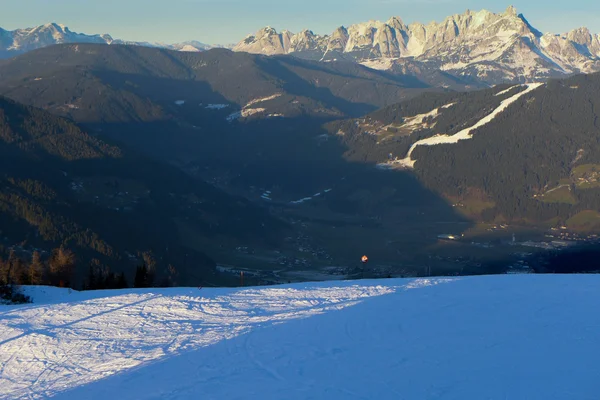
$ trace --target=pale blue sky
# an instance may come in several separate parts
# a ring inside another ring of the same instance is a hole
[[[361,22],[371,19],[387,20],[392,16],[400,16],[405,23],[439,21],[452,14],[463,13],[466,9],[477,10],[484,8],[494,12],[502,12],[511,4],[530,21],[532,25],[542,32],[560,33],[585,25],[594,33],[600,33],[600,5],[597,0],[552,1],[548,0],[510,0],[506,2],[497,0],[166,0],[1,0],[0,27],[8,30],[54,22],[66,24],[72,31],[87,33],[108,33],[116,38],[140,41],[161,41],[170,43],[188,40],[222,44],[236,42],[266,25],[272,26],[278,30],[287,29],[295,32],[307,28],[321,34],[331,33],[337,26]]]

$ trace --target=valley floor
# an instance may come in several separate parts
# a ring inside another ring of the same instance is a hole
[[[34,304],[0,307],[0,398],[117,399],[494,399],[595,399],[600,389],[597,357],[600,352],[600,314],[593,308],[600,300],[600,275],[502,275],[443,279],[396,279],[295,284],[275,287],[230,289],[184,288],[78,292],[46,287],[25,288],[34,298]]]

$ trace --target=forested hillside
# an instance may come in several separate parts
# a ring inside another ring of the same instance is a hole
[[[600,106],[600,73],[559,80],[553,80],[539,87],[527,89],[527,85],[511,87],[505,85],[482,91],[457,94],[427,94],[412,100],[382,109],[363,118],[329,124],[327,128],[347,146],[346,156],[349,160],[381,164],[390,168],[402,167],[408,154],[414,163],[414,172],[425,185],[440,193],[473,218],[490,221],[516,221],[554,226],[560,223],[581,230],[600,230],[600,183],[597,171],[600,166],[600,128],[598,117]],[[469,132],[470,138],[446,144],[416,146],[412,152],[408,150],[418,142],[437,142],[436,135],[451,137],[473,126],[478,126]],[[486,116],[491,121],[481,124]]]
[[[412,76],[394,75],[374,70],[352,63],[332,63],[324,64],[288,57],[268,57],[215,49],[200,53],[181,52],[136,46],[92,44],[64,44],[36,50],[4,62],[0,66],[0,93],[23,103],[40,107],[62,115],[69,116],[79,122],[121,122],[162,120],[169,116],[186,119],[193,118],[192,112],[204,112],[205,117],[216,114],[207,112],[207,104],[222,104],[227,112],[221,120],[255,100],[277,95],[278,97],[261,102],[260,106],[269,112],[255,116],[264,117],[269,114],[279,114],[289,118],[307,115],[316,117],[333,116],[356,116],[413,96],[424,90],[438,90]]]
[[[205,183],[186,175],[176,168],[149,159],[92,137],[68,120],[31,107],[23,106],[11,100],[0,97],[0,211],[1,240],[3,251],[16,250],[18,255],[27,258],[37,249],[48,255],[52,249],[61,246],[73,250],[78,259],[76,274],[79,280],[91,261],[109,266],[115,272],[134,270],[130,267],[149,257],[155,260],[160,274],[165,273],[170,265],[176,268],[180,277],[190,284],[214,278],[215,263],[209,255],[183,247],[180,232],[182,224],[201,237],[221,237],[234,242],[240,241],[272,246],[279,242],[284,224],[269,216],[268,212],[240,198],[232,197]]]
[[[168,243],[169,254],[180,244],[211,255],[210,249],[216,249],[220,260],[263,268],[350,264],[358,257],[350,248],[379,255],[390,263],[403,259],[412,269],[423,265],[414,258],[427,255],[441,233],[464,233],[478,222],[508,223],[538,228],[565,227],[586,233],[600,230],[598,137],[597,116],[599,75],[584,75],[543,84],[501,85],[480,91],[460,92],[430,88],[407,77],[397,77],[349,63],[319,63],[287,57],[267,57],[215,49],[197,55],[131,46],[63,45],[27,53],[0,66],[0,91],[56,114],[74,119],[95,140],[102,140],[121,154],[73,161],[82,166],[75,172],[60,166],[68,193],[88,203],[68,209],[83,212],[96,201],[98,186],[114,195],[135,193],[135,198],[103,200],[102,213],[127,213],[126,226],[143,226],[140,243]],[[112,248],[118,246],[103,233],[108,216],[100,215],[95,225],[86,226]],[[123,146],[154,158],[140,163],[129,163],[134,154]],[[290,224],[293,234],[284,236],[278,217]],[[82,174],[89,168],[87,175],[109,177],[100,183]],[[205,201],[207,196],[224,196],[225,201]],[[204,188],[198,178],[220,189]],[[125,243],[141,236],[127,233]],[[162,217],[154,220],[147,217],[151,211]],[[128,245],[116,253],[131,252]],[[247,200],[232,200],[230,194]]]

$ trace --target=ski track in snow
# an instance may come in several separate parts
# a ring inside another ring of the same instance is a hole
[[[477,129],[489,123],[499,114],[521,97],[545,84],[543,83],[531,83],[533,84],[528,84],[526,89],[502,101],[498,107],[471,127],[464,129],[453,135],[440,134],[415,142],[410,148],[405,158],[401,160],[394,161],[392,164],[396,164],[402,167],[409,168],[414,168],[415,160],[411,158],[411,156],[416,147],[424,145],[428,146],[442,144],[452,144],[462,140],[472,139],[472,131]]]
[[[104,400],[271,399],[302,400],[359,399],[530,400],[598,400],[600,316],[593,307],[600,299],[600,275],[538,275],[534,274],[443,278],[308,283],[265,288],[231,289],[152,289],[71,293],[53,297],[51,287],[41,300],[35,287],[36,299],[47,304],[0,307],[0,399],[42,398]]]
[[[218,343],[262,326],[310,316],[351,306],[362,299],[394,292],[394,288],[379,286],[347,286],[301,290],[290,288],[271,288],[222,291],[228,294],[217,295],[220,289],[173,289],[150,291],[131,291],[116,295],[117,291],[89,292],[74,292],[65,299],[68,303],[14,306],[7,311],[0,307],[0,399],[42,398],[166,357]],[[77,299],[91,295],[110,296],[81,300]]]

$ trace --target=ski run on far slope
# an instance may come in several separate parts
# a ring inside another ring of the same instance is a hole
[[[464,129],[453,135],[440,134],[415,142],[410,148],[405,158],[391,161],[383,165],[394,167],[414,168],[416,160],[411,158],[413,151],[419,146],[429,146],[443,144],[454,144],[461,140],[471,139],[473,136],[472,131],[473,131],[489,123],[499,114],[509,106],[523,96],[545,84],[543,83],[526,84],[526,89],[502,101],[499,106],[486,116],[470,127]]]

